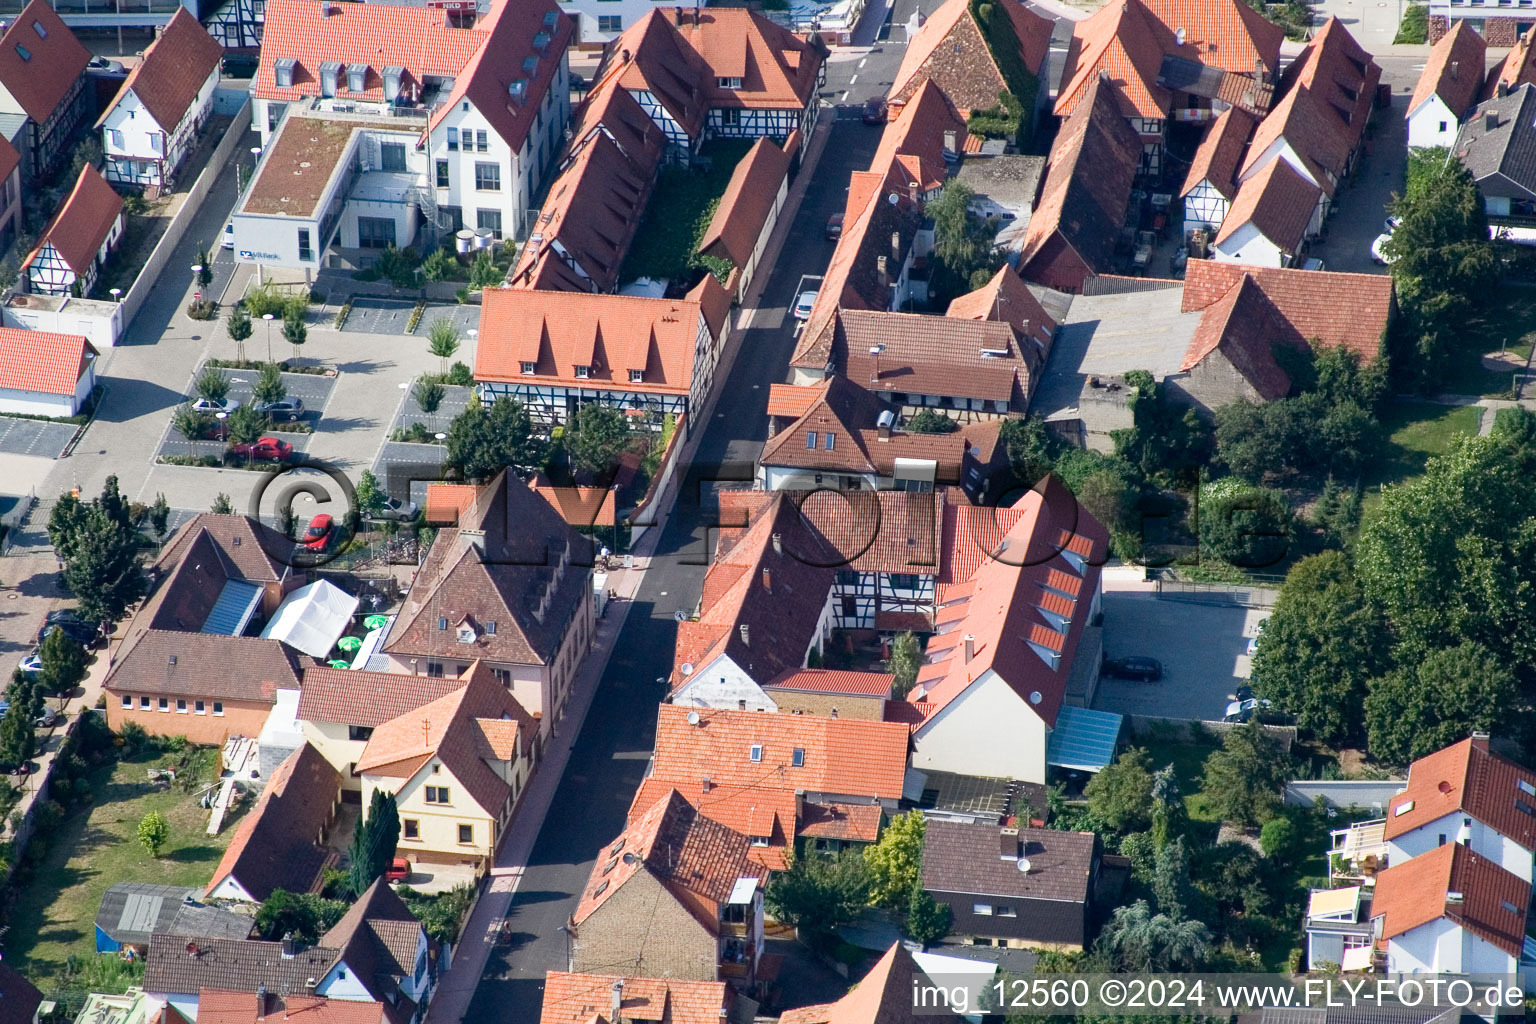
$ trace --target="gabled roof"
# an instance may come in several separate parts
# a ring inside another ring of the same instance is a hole
[[[14,968],[0,965],[0,1024],[32,1024],[43,998],[42,993]]]
[[[1482,88],[1487,46],[1482,36],[1471,28],[1466,20],[1457,20],[1450,29],[1433,47],[1415,86],[1407,107],[1406,116],[1411,118],[1418,108],[1432,96],[1439,96],[1451,113],[1458,118],[1474,105]],[[1529,51],[1529,38],[1523,37],[1492,77],[1494,81],[1506,81],[1505,74],[1516,83]]]
[[[892,945],[864,978],[845,995],[833,1003],[805,1006],[784,1011],[779,1018],[780,1024],[909,1024],[923,1016],[913,1010],[913,993],[924,976],[903,944],[899,942]]]
[[[427,77],[458,79],[490,35],[483,27],[452,28],[446,10],[397,4],[323,4],[308,0],[267,0],[259,67],[251,85],[255,97],[285,101],[321,96],[320,66],[326,62],[367,65],[363,93],[350,92],[346,73],[339,75],[335,96],[379,102],[385,99],[383,73],[386,67],[402,68],[401,94],[409,96],[423,88]],[[295,60],[292,88],[276,85],[275,66],[278,60]]]
[[[752,255],[790,167],[790,153],[766,136],[758,140],[736,166],[711,220],[697,247],[699,252],[726,258],[738,267],[744,267]]]
[[[195,16],[186,8],[179,8],[145,52],[142,61],[132,69],[113,101],[103,112],[96,124],[100,127],[120,100],[132,92],[161,129],[168,133],[179,125],[207,79],[219,67],[223,49],[202,27]]]
[[[1007,86],[1003,75],[971,10],[971,0],[945,0],[927,19],[914,37],[908,41],[902,60],[887,95],[895,102],[905,102],[922,83],[934,82],[959,107],[967,110],[988,108],[997,105],[997,94]],[[991,9],[1008,17],[1019,45],[1016,57],[1028,72],[1039,77],[1049,47],[1054,23],[1016,0],[996,0]],[[942,61],[934,62],[935,53],[944,55]],[[955,54],[964,54],[964,60],[956,63]]]
[[[1487,74],[1484,86],[1481,91],[1481,99],[1496,98],[1501,84],[1506,91],[1512,91],[1521,85],[1536,82],[1536,54],[1533,54],[1531,32],[1523,33],[1501,63],[1492,71]],[[1452,29],[1442,41],[1458,29],[1484,45],[1478,50],[1474,45],[1467,48],[1477,52],[1476,67],[1480,73],[1485,65],[1486,46],[1481,35],[1458,19]],[[1464,106],[1457,113],[1463,112],[1468,108]],[[1431,65],[1435,59],[1432,50]]]
[[[1085,96],[1065,122],[1052,148],[1039,203],[1030,218],[1019,262],[1020,273],[1027,278],[1029,262],[1044,249],[1048,241],[1058,234],[1093,271],[1102,272],[1112,269],[1114,251],[1125,217],[1131,187],[1140,166],[1143,148],[1140,138],[1117,107],[1111,89],[1094,77]]]
[[[1185,196],[1203,181],[1207,181],[1230,201],[1237,192],[1236,175],[1249,139],[1258,123],[1252,115],[1236,107],[1228,107],[1210,126],[1196,151],[1180,192],[1180,196]]]
[[[659,882],[711,932],[718,930],[719,908],[728,903],[738,878],[765,879],[764,867],[752,859],[749,838],[699,812],[674,789],[670,790],[632,818],[624,833],[598,852],[590,877],[571,919],[579,927],[642,869]]]
[[[271,995],[293,995],[305,993],[308,979],[321,979],[335,962],[338,950],[317,946],[297,949],[292,957],[284,957],[281,941],[203,939],[158,932],[150,940],[145,969],[144,991],[160,995],[195,994],[213,988],[241,993],[254,1007],[256,990],[263,985]]]
[[[1389,275],[1365,274],[1255,267],[1204,260],[1191,261],[1185,275],[1181,311],[1204,310],[1230,291],[1246,275],[1251,276],[1298,337],[1304,341],[1349,348],[1365,366],[1375,360],[1381,352],[1382,338],[1394,309],[1393,285]]]
[[[666,12],[657,7],[644,15],[607,46],[597,80],[606,85],[610,80],[629,93],[649,92],[692,139],[701,131],[707,111],[705,74],[689,51]]]
[[[870,169],[886,174],[886,188],[909,195],[911,183],[916,182],[923,193],[943,187],[949,172],[944,153],[951,143],[956,154],[963,149],[967,132],[964,118],[942,89],[930,81],[922,84],[893,121],[883,131]]]
[[[90,55],[46,0],[31,0],[0,38],[0,86],[7,90],[29,118],[40,125],[45,123],[70,93],[85,71]]]
[[[456,106],[468,100],[515,154],[519,152],[538,118],[544,96],[553,86],[574,30],[574,21],[552,0],[499,0],[475,30],[482,32],[485,39],[454,81],[453,93],[433,113],[429,127],[435,130]],[[522,100],[511,99],[510,91],[521,81]]]
[[[460,688],[384,723],[375,728],[356,764],[355,773],[408,780],[434,759],[446,766],[481,809],[491,817],[499,817],[511,790],[503,772],[488,763],[519,760],[537,730],[533,719],[485,664],[477,661],[466,675]]]
[[[1157,82],[1165,50],[1160,38],[1162,31],[1141,0],[1114,1],[1073,25],[1073,35],[1065,55],[1060,87],[1053,111],[1063,118],[1073,115],[1096,84],[1105,79],[1114,107],[1126,117],[1166,118],[1172,99],[1170,91]]]
[[[300,686],[295,656],[278,641],[179,630],[147,629],[116,659],[102,685],[115,693],[147,694],[272,703],[278,689],[291,689]]]
[[[382,648],[386,654],[522,664],[546,664],[556,655],[569,619],[581,602],[589,600],[592,543],[574,530],[553,508],[513,474],[505,472],[481,488],[474,504],[460,517],[458,526],[441,530],[415,578],[408,597]],[[467,619],[477,633],[473,643],[459,642],[456,625]]]
[[[1458,842],[1450,842],[1379,872],[1370,911],[1373,918],[1383,918],[1379,937],[1390,940],[1439,919],[1446,919],[1480,937],[1512,956],[1521,956],[1531,884]]]
[[[1274,143],[1283,139],[1295,152],[1321,187],[1331,195],[1342,177],[1348,161],[1351,145],[1346,126],[1336,111],[1303,86],[1290,90],[1258,125],[1240,171],[1240,176],[1247,176],[1260,166],[1261,160]]]
[[[1412,762],[1405,790],[1391,799],[1383,836],[1390,841],[1452,813],[1464,813],[1512,840],[1526,850],[1536,850],[1536,773],[1489,751],[1486,737],[1477,735]]]
[[[21,391],[72,396],[76,393],[81,378],[98,352],[84,336],[0,327],[0,387]]]
[[[182,563],[195,541],[206,534],[225,575],[255,582],[281,582],[291,573],[291,567],[276,556],[287,553],[293,543],[273,529],[247,515],[203,512],[184,523],[166,544],[155,564],[155,570],[167,571]]]
[[[1306,237],[1306,231],[1322,194],[1321,189],[1301,175],[1285,159],[1274,159],[1241,184],[1214,240],[1218,247],[1245,225],[1252,223],[1262,235],[1284,253],[1294,255],[1300,251]]]
[[[1245,275],[1228,293],[1203,312],[1180,369],[1186,373],[1219,349],[1232,365],[1266,401],[1286,397],[1291,387],[1290,378],[1274,357],[1273,349],[1280,345],[1298,347],[1306,344],[1285,321],[1253,278]]]
[[[801,668],[788,671],[763,685],[765,689],[771,688],[780,690],[835,695],[865,696],[884,697],[889,695],[895,675],[878,672]]]
[[[584,388],[686,395],[690,392],[701,308],[697,301],[611,294],[492,288],[485,290],[475,364],[475,380],[518,383],[561,384]],[[631,371],[642,371],[642,382],[632,384]],[[534,364],[534,374],[523,374],[524,362]],[[589,367],[589,376],[578,376],[577,365]]]
[[[268,779],[257,804],[241,822],[205,890],[210,897],[224,880],[232,876],[254,901],[263,901],[279,888],[299,894],[316,890],[323,869],[335,861],[335,854],[318,844],[319,835],[329,822],[341,790],[341,776],[312,745],[306,742],[289,756]],[[160,989],[155,991],[189,991],[182,989]]]
[[[1472,115],[1463,120],[1454,143],[1454,153],[1486,194],[1524,198],[1536,195],[1536,85],[1526,83],[1504,96],[1486,100],[1475,108]]]
[[[1019,870],[1017,858],[999,857],[1002,835],[999,825],[930,819],[926,827],[922,865],[922,883],[925,890],[1084,904],[1090,899],[1090,888],[1097,851],[1097,836],[1091,832],[1019,827],[1006,838],[1017,843],[1016,850],[1028,858],[1029,872]]]
[[[1332,129],[1339,132],[1351,150],[1360,143],[1374,105],[1381,72],[1370,54],[1360,46],[1336,16],[1331,16],[1313,36],[1282,77],[1282,87],[1290,89],[1304,88],[1313,94],[1334,116],[1329,123]]]
[[[1108,556],[1108,533],[1053,474],[1040,489],[1028,492],[1013,505],[1023,513],[994,552],[973,572],[962,593],[941,611],[939,633],[927,646],[928,661],[907,701],[918,706],[929,720],[989,671],[999,676],[1048,727],[1055,724],[1102,565]],[[972,656],[966,658],[964,636],[973,637]]]
[[[24,267],[32,263],[45,245],[52,245],[72,271],[79,276],[85,275],[122,212],[124,200],[105,180],[92,164],[87,163],[82,169],[74,187],[24,263]]]
[[[337,723],[372,728],[457,690],[464,685],[460,679],[411,674],[378,672],[334,668],[323,665],[309,665],[304,668],[298,715],[302,721]]]
[[[1008,324],[1019,334],[1032,338],[1044,349],[1049,349],[1057,324],[1013,268],[1005,265],[982,287],[953,298],[945,313],[945,317],[1000,322]]]
[[[1020,342],[1009,325],[1001,322],[871,310],[842,310],[834,340],[833,359],[842,372],[871,391],[909,393],[980,399],[1020,405],[1030,389],[1032,374],[1043,361],[1044,352],[1036,339]],[[877,357],[870,350],[884,345]]]
[[[418,949],[423,938],[422,924],[381,876],[320,939],[320,945],[339,950],[338,960],[342,960],[376,1000],[391,1000],[397,995],[400,980],[413,976]]]
[[[257,1024],[264,1021],[302,1021],[308,1024],[389,1024],[391,1017],[388,1006],[378,1001],[348,1000],[297,994],[281,995],[271,992],[262,995],[253,990],[239,991],[208,988],[201,991],[197,1007],[197,1020],[202,1024]]]
[[[612,976],[551,971],[545,975],[540,1024],[617,1024],[621,1021],[642,1021],[646,1024],[720,1024],[723,1020],[738,1024],[745,1009],[748,1023],[756,1004],[736,994],[725,982]],[[615,990],[619,993],[620,1003],[617,1018],[612,1014]]]

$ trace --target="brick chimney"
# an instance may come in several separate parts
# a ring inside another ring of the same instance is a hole
[[[963,639],[964,647],[964,663],[968,665],[974,656],[975,650],[975,639],[973,634],[966,634]]]
[[[762,567],[762,585],[764,590],[771,594],[772,588],[771,569],[767,566]]]
[[[1022,842],[1017,828],[1005,827],[1000,830],[1000,860],[1017,861],[1022,853]]]

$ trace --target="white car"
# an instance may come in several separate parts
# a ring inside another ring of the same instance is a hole
[[[794,318],[801,320],[808,320],[818,294],[815,290],[800,293],[792,310]]]
[[[222,235],[222,247],[231,250],[235,247],[235,237],[232,222],[228,222],[225,226]]]
[[[1271,700],[1258,698],[1250,698],[1243,700],[1233,701],[1227,705],[1223,721],[1232,722],[1246,722],[1255,711],[1271,708]]]
[[[1377,236],[1370,245],[1370,253],[1372,261],[1383,266],[1389,265],[1394,259],[1385,251],[1384,246],[1393,236],[1388,233],[1384,233]]]
[[[1391,235],[1401,223],[1402,218],[1394,215],[1386,218],[1384,222],[1384,234]]]
[[[1248,639],[1246,649],[1246,653],[1250,658],[1257,653],[1259,638],[1256,636]]]

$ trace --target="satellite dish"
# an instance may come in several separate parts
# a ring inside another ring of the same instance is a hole
[[[631,866],[636,863],[638,859],[637,855],[632,852],[625,852],[622,856],[623,863],[627,866]]]
[[[1029,695],[1029,699],[1031,703],[1037,705],[1041,703],[1043,699],[1042,694],[1038,691],[1032,691]]]
[[[688,724],[696,726],[700,723],[701,718],[697,711],[690,711],[686,717]]]
[[[1017,868],[1022,873],[1028,873],[1032,870],[1032,866],[1028,857],[1021,856],[1017,862]]]
[[[899,201],[899,197],[897,193],[893,192],[888,197],[888,202],[891,206],[895,206]]]
[[[680,667],[681,674],[685,677],[690,676],[694,670],[695,666],[690,662],[685,662]]]

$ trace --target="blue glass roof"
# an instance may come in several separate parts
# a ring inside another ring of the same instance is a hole
[[[263,589],[260,585],[238,580],[227,580],[201,628],[201,633],[235,636],[242,635],[262,597]]]
[[[1068,706],[1062,706],[1059,711],[1055,728],[1048,738],[1047,765],[1095,772],[1105,767],[1113,758],[1122,723],[1122,715]]]

